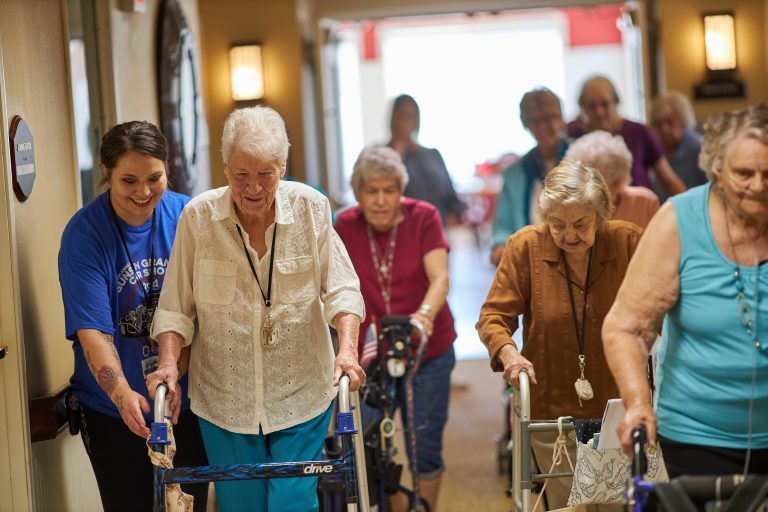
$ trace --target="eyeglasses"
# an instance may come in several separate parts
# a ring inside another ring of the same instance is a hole
[[[547,115],[533,116],[526,120],[526,126],[529,127],[541,125],[550,123],[561,120],[561,117],[554,114]]]
[[[582,107],[586,110],[595,110],[599,108],[606,109],[611,107],[615,104],[613,101],[605,100],[601,100],[603,101],[585,102]]]

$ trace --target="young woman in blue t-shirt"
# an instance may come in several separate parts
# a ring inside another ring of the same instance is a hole
[[[93,467],[105,511],[152,510],[153,475],[145,441],[149,435],[148,422],[152,410],[144,378],[157,367],[157,347],[148,336],[167,265],[179,216],[189,197],[169,191],[167,171],[168,150],[165,138],[152,123],[133,121],[115,126],[103,136],[100,149],[102,182],[108,189],[75,214],[64,231],[59,256],[59,275],[63,297],[67,338],[73,342],[75,365],[70,387],[80,403],[81,436]],[[171,396],[182,400],[181,411],[174,418],[176,439],[179,449],[175,463],[180,466],[198,466],[207,464],[198,423],[189,408],[185,378]],[[195,510],[206,510],[207,483],[181,487],[195,496]]]

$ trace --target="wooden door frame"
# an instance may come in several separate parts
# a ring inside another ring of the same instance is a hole
[[[14,209],[16,200],[12,192],[8,124],[10,119],[7,109],[2,41],[0,41],[0,157],[0,254],[0,343],[8,346],[8,354],[0,362],[0,510],[27,511],[32,509],[31,449],[27,391],[22,336]]]

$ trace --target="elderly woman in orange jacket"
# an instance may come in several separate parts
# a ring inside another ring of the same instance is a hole
[[[488,347],[493,371],[503,371],[504,378],[516,387],[520,370],[526,370],[531,378],[531,419],[553,419],[563,415],[578,418],[601,418],[607,400],[618,396],[618,391],[604,357],[600,332],[602,323],[612,304],[642,232],[640,228],[626,221],[609,221],[613,208],[610,191],[600,172],[579,162],[565,159],[547,175],[539,202],[542,224],[526,227],[509,237],[477,326],[481,340]],[[534,456],[540,467],[550,468],[555,437],[553,433],[535,433],[531,439]],[[565,507],[571,483],[565,479],[554,479],[547,486],[547,498],[551,509]],[[521,352],[512,339],[512,335],[518,328],[520,314],[523,318],[524,345]],[[587,392],[578,394],[575,384],[578,379],[582,390],[589,382],[594,396],[590,399]],[[572,440],[569,447],[575,461],[575,444]]]

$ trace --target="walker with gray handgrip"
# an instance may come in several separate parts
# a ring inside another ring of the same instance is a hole
[[[166,469],[158,466],[154,466],[154,512],[166,512],[164,485],[175,483],[182,484],[221,481],[301,477],[315,477],[337,479],[342,479],[345,485],[345,498],[348,512],[369,512],[367,480],[363,448],[362,432],[354,426],[361,425],[358,393],[349,391],[349,376],[343,375],[340,380],[339,394],[338,398],[339,410],[337,414],[335,435],[341,438],[342,458],[311,461],[287,462],[177,468]],[[167,426],[164,419],[168,418],[166,401],[167,389],[166,384],[159,384],[155,395],[154,416],[149,443],[156,452],[165,452],[165,446],[169,444]]]
[[[571,477],[573,472],[543,473],[532,473],[531,466],[531,433],[557,431],[559,426],[557,420],[553,420],[532,422],[530,416],[530,383],[528,374],[525,370],[521,370],[518,377],[519,385],[519,391],[513,391],[514,397],[512,412],[513,445],[512,450],[512,494],[514,511],[530,512],[531,504],[531,492],[533,480],[550,478]],[[573,430],[573,423],[572,418],[568,418],[562,422],[563,430]]]

